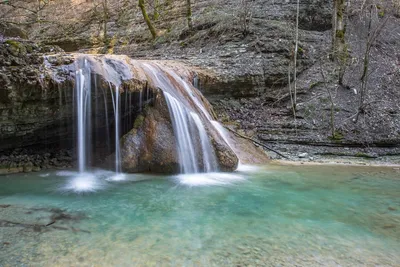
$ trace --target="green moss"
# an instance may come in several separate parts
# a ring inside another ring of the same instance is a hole
[[[298,53],[300,56],[304,55],[304,49],[303,48],[299,46],[298,49]]]
[[[24,55],[28,52],[27,51],[24,45],[19,42],[15,40],[6,40],[5,43],[9,45],[9,50],[12,55],[17,56]]]
[[[363,157],[367,158],[370,156],[366,154],[361,152],[358,152],[353,156],[358,157]]]
[[[337,30],[336,33],[336,37],[339,39],[344,39],[345,32],[343,31],[345,30]]]
[[[385,13],[382,9],[378,14],[379,17],[382,18],[384,17]]]
[[[6,40],[5,43],[11,46],[16,48],[20,48],[22,45],[21,43],[15,40]]]
[[[139,115],[136,119],[134,123],[134,126],[132,126],[136,129],[140,128],[143,124],[145,117],[143,115]]]
[[[333,135],[334,136],[329,136],[328,138],[333,141],[338,142],[340,142],[344,137],[342,133],[338,131],[335,131]]]
[[[312,83],[311,84],[309,88],[310,89],[312,89],[318,86],[319,85],[323,84],[323,82],[319,81]]]

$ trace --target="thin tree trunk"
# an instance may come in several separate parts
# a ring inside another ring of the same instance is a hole
[[[294,104],[293,102],[294,106],[293,108],[296,110],[297,102],[297,62],[298,48],[298,44],[299,26],[299,4],[300,0],[297,0],[296,22],[296,33],[295,42],[294,61]]]
[[[154,21],[157,21],[158,20],[160,15],[159,10],[159,0],[155,0],[154,6],[154,10],[153,17]]]
[[[331,134],[333,139],[336,139],[337,135],[336,137],[335,121],[335,117],[334,110],[335,104],[330,89],[326,86],[327,82],[325,74],[323,69],[321,65],[320,71],[321,69],[321,75],[322,75],[326,90],[327,90],[329,96],[330,104],[331,102],[330,111],[330,118],[331,130]]]
[[[154,40],[157,36],[157,34],[156,30],[152,24],[148,15],[145,8],[144,1],[145,0],[139,0],[139,6],[141,10],[143,17],[148,27],[151,33]]]
[[[372,41],[371,38],[372,18],[372,10],[373,6],[371,4],[369,15],[369,20],[368,29],[367,40],[366,49],[364,54],[363,67],[363,72],[361,78],[360,77],[361,83],[360,97],[359,108],[359,112],[362,111],[364,104],[365,97],[367,88],[369,63],[370,50]]]
[[[332,55],[333,59],[339,63],[339,73],[338,82],[341,86],[343,83],[344,72],[347,61],[347,46],[345,40],[345,35],[346,29],[345,18],[344,20],[346,9],[346,5],[345,0],[333,0],[333,7],[332,24],[333,28],[332,33]]]
[[[187,10],[186,14],[187,18],[187,22],[189,30],[189,31],[193,31],[192,14],[191,4],[191,0],[186,0]]]
[[[359,106],[359,112],[363,112],[364,107],[365,103],[365,99],[367,95],[368,86],[369,70],[369,62],[371,50],[372,46],[386,24],[389,18],[390,17],[386,17],[386,19],[372,31],[372,22],[373,18],[372,17],[373,5],[370,6],[369,19],[368,30],[366,48],[364,55],[363,66],[363,72],[361,78],[360,77],[361,83],[360,101]]]
[[[107,23],[108,23],[109,16],[108,11],[108,5],[107,0],[104,0],[103,3],[103,35],[104,43],[108,43]]]

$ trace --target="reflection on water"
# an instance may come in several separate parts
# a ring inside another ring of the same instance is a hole
[[[400,261],[400,174],[395,170],[374,168],[270,166],[266,168],[246,170],[232,174],[215,174],[167,177],[143,175],[126,175],[121,179],[112,179],[112,173],[101,171],[92,173],[103,189],[92,193],[78,194],[62,190],[76,174],[72,172],[55,172],[0,177],[0,266],[228,266],[375,266],[398,266]]]

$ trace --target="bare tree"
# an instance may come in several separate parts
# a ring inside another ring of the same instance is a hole
[[[20,23],[10,20],[5,22],[17,24],[22,24],[29,25],[35,23],[39,23],[46,22],[41,16],[42,11],[47,7],[51,0],[38,0],[35,2],[24,0],[12,1],[10,0],[0,1],[0,6],[3,6],[11,8],[11,13],[19,12],[18,17],[24,17],[26,22]],[[11,19],[14,15],[12,14],[8,14]],[[6,18],[0,18],[4,21]]]
[[[253,14],[253,0],[240,0],[239,11],[238,17],[239,19],[239,24],[241,27],[242,32],[243,36],[247,36],[250,32],[250,26]]]
[[[145,4],[144,5],[144,0],[139,0],[139,6],[141,10],[143,17],[150,31],[153,38],[154,40],[157,36],[157,32],[152,23],[146,11]]]
[[[154,0],[154,6],[153,11],[154,9],[153,16],[153,20],[156,21],[158,20],[160,16],[160,12],[159,9],[160,9],[160,5],[159,0]]]
[[[323,82],[329,97],[330,105],[330,119],[331,137],[333,140],[338,139],[338,135],[336,131],[335,120],[335,105],[331,90],[329,88],[327,85],[328,84],[325,73],[321,65],[320,69],[322,78],[323,78]]]
[[[194,31],[193,30],[192,15],[191,0],[186,0],[186,14],[188,27],[190,32]]]
[[[299,44],[298,46],[299,32],[299,0],[297,0],[296,15],[295,35],[294,40],[294,48],[291,48],[291,60],[289,61],[288,72],[288,77],[289,91],[291,99],[291,103],[293,111],[294,116],[295,116],[297,101],[297,64],[298,50]],[[291,78],[292,68],[293,70],[293,88],[292,85],[292,76]]]
[[[339,68],[338,81],[339,85],[343,85],[343,79],[347,62],[348,54],[347,47],[345,39],[346,27],[345,17],[346,11],[346,0],[334,0],[333,3],[332,26],[332,58],[339,64]]]
[[[295,47],[293,60],[294,62],[294,97],[293,108],[296,109],[297,103],[297,61],[298,51],[299,23],[299,4],[300,0],[297,0],[296,13],[296,24],[295,43]]]
[[[110,18],[108,8],[108,0],[103,0],[102,4],[103,10],[103,15],[102,19],[103,25],[103,37],[104,43],[108,43],[109,39],[108,40],[107,24]]]
[[[364,54],[363,65],[363,69],[362,74],[360,79],[361,81],[360,98],[359,103],[359,107],[356,120],[358,119],[358,115],[364,112],[365,103],[365,99],[367,95],[368,87],[368,79],[370,74],[369,71],[369,64],[371,49],[376,40],[381,33],[388,20],[389,17],[387,17],[377,24],[377,26],[373,27],[373,21],[374,17],[374,13],[377,9],[376,5],[370,3],[368,14],[368,27],[366,45]]]

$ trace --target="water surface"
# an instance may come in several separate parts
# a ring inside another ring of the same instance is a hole
[[[259,170],[236,174],[231,177],[219,177],[217,173],[202,177],[178,177],[127,175],[125,181],[107,181],[108,172],[97,172],[98,191],[92,193],[78,194],[67,190],[73,173],[63,172],[51,172],[0,177],[0,266],[250,266],[400,266],[400,172],[393,169],[333,166],[270,166]]]

